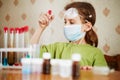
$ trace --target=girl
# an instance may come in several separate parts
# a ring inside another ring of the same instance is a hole
[[[74,2],[65,6],[65,11],[64,18],[65,24],[64,29],[64,33],[65,37],[69,40],[69,43],[62,42],[58,43],[51,44],[47,45],[42,45],[40,51],[41,52],[40,55],[42,58],[43,52],[50,52],[52,58],[65,59],[70,59],[72,54],[75,53],[79,53],[81,56],[82,57],[80,63],[81,66],[107,66],[106,61],[105,61],[103,53],[97,48],[98,43],[98,39],[96,33],[94,32],[92,27],[94,26],[96,19],[96,15],[95,10],[91,4],[86,2]],[[42,14],[40,18],[39,25],[40,23],[40,25],[39,29],[37,29],[31,40],[31,43],[34,44],[38,43],[40,37],[42,33],[53,19],[53,15],[43,14]]]

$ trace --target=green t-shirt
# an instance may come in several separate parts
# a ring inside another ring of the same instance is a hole
[[[46,45],[41,46],[40,51],[40,56],[41,58],[44,52],[48,52],[50,53],[52,58],[63,59],[71,59],[71,55],[74,53],[79,53],[81,55],[81,59],[80,64],[82,66],[107,66],[107,64],[104,57],[103,53],[99,49],[88,44],[76,44],[68,43],[64,43],[60,42],[62,43],[57,43]]]

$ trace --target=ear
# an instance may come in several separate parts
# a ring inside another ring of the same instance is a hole
[[[84,30],[85,32],[89,31],[92,27],[92,24],[90,22],[86,22],[84,25]]]

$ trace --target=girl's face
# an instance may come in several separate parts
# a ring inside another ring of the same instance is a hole
[[[64,21],[65,25],[69,25],[78,24],[82,24],[79,16],[77,16],[73,18],[68,18],[67,15],[64,19]]]
[[[85,34],[85,32],[83,30],[83,25],[82,24],[79,16],[71,17],[73,18],[65,16],[65,17],[64,21],[65,20],[64,33],[66,38],[70,41],[77,41],[83,38],[84,38]]]
[[[77,25],[75,24],[80,25],[78,24],[83,25],[81,27],[81,31],[84,32],[86,32],[90,30],[92,26],[90,22],[87,22],[83,23],[82,18],[83,17],[79,14],[77,9],[75,8],[69,8],[66,12],[65,10],[64,19],[65,26],[72,25]]]
[[[80,18],[80,16],[77,16],[73,18],[70,18],[66,16],[65,15],[64,20],[65,26],[69,25],[80,24],[81,25],[82,24],[83,26],[82,25],[82,31],[85,31],[83,30],[84,28],[83,29],[84,25],[82,23],[82,22]]]

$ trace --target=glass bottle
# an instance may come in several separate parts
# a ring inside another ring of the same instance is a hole
[[[51,56],[50,53],[44,53],[43,56],[43,60],[42,73],[45,74],[50,74],[50,73],[51,69],[50,71],[51,67],[50,60]]]
[[[80,61],[81,57],[80,54],[76,53],[75,52],[72,56],[72,76],[73,80],[78,80],[80,76]]]

